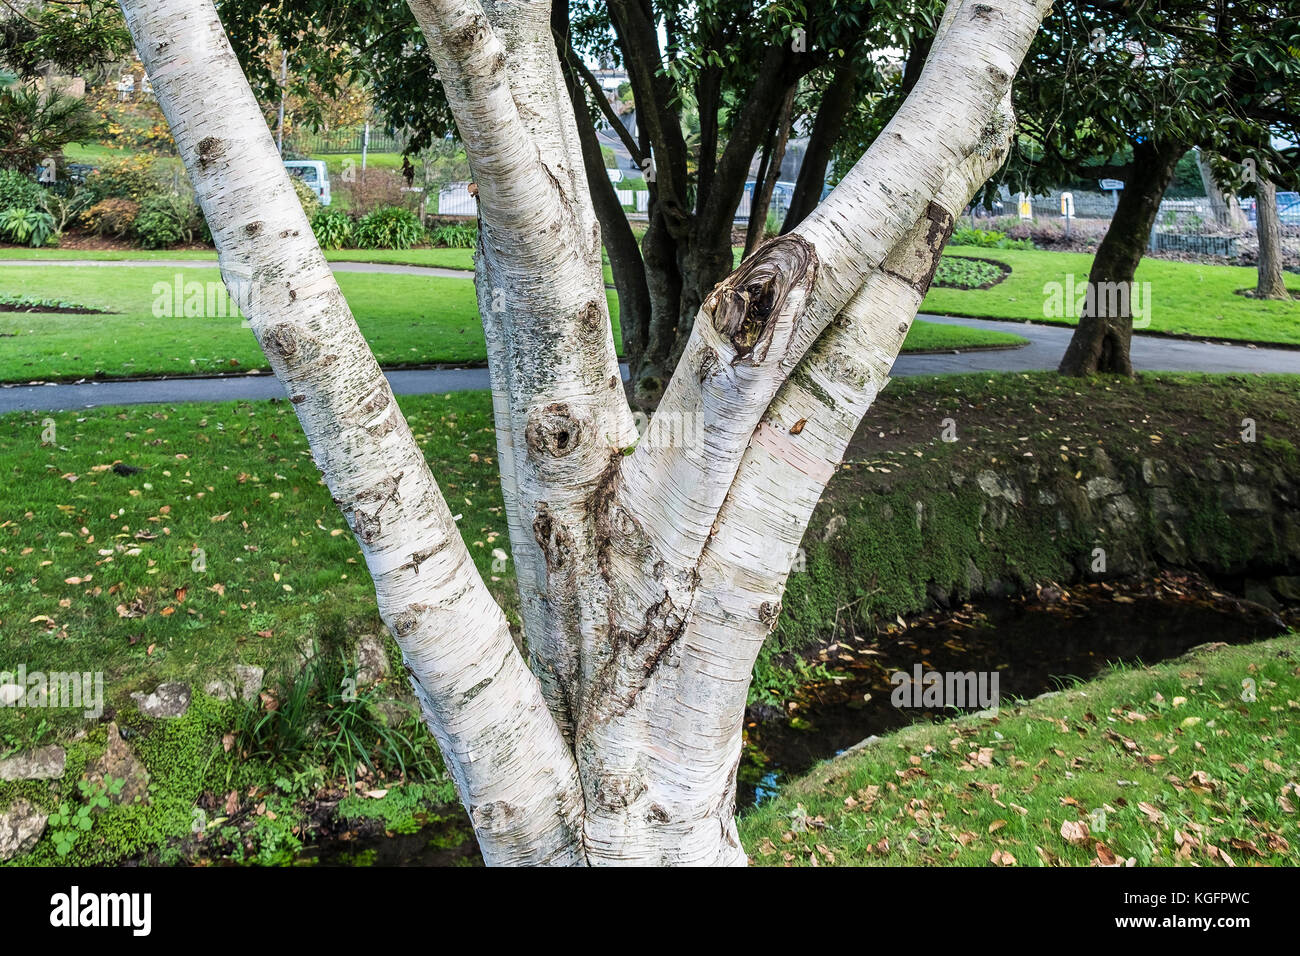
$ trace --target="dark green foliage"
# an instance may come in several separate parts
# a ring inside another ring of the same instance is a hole
[[[415,214],[403,208],[390,206],[377,209],[363,217],[356,225],[354,235],[356,243],[360,248],[405,250],[424,239],[424,230]]]

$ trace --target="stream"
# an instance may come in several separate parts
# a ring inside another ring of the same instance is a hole
[[[841,637],[818,657],[835,678],[806,687],[785,708],[752,707],[747,711],[744,753],[739,770],[738,806],[745,809],[774,795],[786,781],[871,736],[921,720],[940,720],[956,715],[954,708],[894,707],[892,675],[901,671],[911,675],[918,664],[924,671],[985,673],[987,688],[995,671],[1001,704],[1031,698],[1094,677],[1112,664],[1157,663],[1209,642],[1245,643],[1278,635],[1288,624],[1274,612],[1219,591],[1200,578],[1166,574],[1150,581],[1080,585],[1068,589],[1046,588],[1022,598],[989,599],[930,614],[875,634]],[[414,833],[354,833],[318,841],[302,850],[299,864],[329,866],[415,866],[482,865],[467,821],[441,816]]]

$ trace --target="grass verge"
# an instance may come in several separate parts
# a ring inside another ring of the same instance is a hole
[[[1096,682],[1074,686],[1054,697],[1002,707],[995,718],[972,716],[948,722],[913,726],[823,764],[741,819],[741,835],[754,863],[769,865],[1119,865],[1201,865],[1300,864],[1296,819],[1300,797],[1300,639],[1295,634],[1257,644],[1201,650],[1158,666],[1116,670]]]
[[[1300,346],[1300,303],[1253,300],[1237,294],[1238,290],[1255,287],[1256,271],[1249,268],[1166,261],[1147,258],[1140,264],[1134,281],[1149,285],[1150,325],[1140,332],[1192,337]],[[949,250],[946,256],[987,259],[1003,263],[1013,270],[1005,280],[987,289],[932,288],[920,311],[930,313],[1066,325],[1075,325],[1077,320],[1046,315],[1047,283],[1065,283],[1067,274],[1072,274],[1077,288],[1086,282],[1092,259],[1090,254],[960,247]],[[1300,275],[1286,274],[1287,287],[1300,296]]]

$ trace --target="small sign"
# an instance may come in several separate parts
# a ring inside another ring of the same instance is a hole
[[[1018,203],[1018,208],[1019,218],[1023,220],[1033,220],[1032,206],[1028,195],[1023,192],[1019,194]]]
[[[1075,214],[1074,209],[1074,199],[1072,193],[1068,192],[1063,192],[1060,197],[1061,207],[1061,215],[1067,219],[1074,218]]]
[[[1101,189],[1107,191],[1124,190],[1124,181],[1113,179],[1101,179],[1099,185]]]

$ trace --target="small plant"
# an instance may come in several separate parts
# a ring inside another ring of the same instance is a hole
[[[836,680],[843,676],[832,671],[823,663],[811,663],[794,654],[775,654],[764,648],[756,661],[748,699],[749,705],[762,704],[779,707],[792,698],[806,685]],[[777,656],[790,659],[789,666],[779,660]]]
[[[161,194],[147,197],[140,205],[139,211],[132,224],[132,230],[138,242],[145,248],[154,249],[167,247],[183,241],[192,242],[200,229],[201,216],[192,200],[187,197]]]
[[[126,779],[107,777],[102,784],[83,780],[77,782],[82,801],[74,807],[62,802],[48,818],[47,822],[56,853],[61,857],[67,856],[81,836],[92,829],[96,812],[108,808],[111,803],[111,797],[120,794]]]
[[[45,190],[31,178],[14,169],[0,169],[0,212],[13,208],[35,209],[39,207]]]
[[[0,233],[17,243],[39,248],[57,234],[54,219],[49,213],[40,210],[12,207],[0,213]]]
[[[356,691],[355,670],[341,657],[341,665],[326,664],[323,655],[316,655],[299,671],[282,680],[273,691],[240,707],[236,716],[233,745],[242,759],[266,761],[282,773],[276,786],[289,794],[310,785],[312,769],[321,767],[352,782],[360,765],[377,775],[388,773],[403,775],[414,772],[433,779],[440,771],[425,733],[415,730],[415,716],[394,726],[374,711],[373,690]]]
[[[312,228],[318,242],[322,249],[339,249],[347,247],[353,242],[354,223],[350,216],[341,210],[329,209],[321,209],[311,220]]]
[[[360,248],[405,250],[424,239],[424,230],[414,213],[403,208],[390,206],[380,208],[368,214],[357,223],[354,237]]]
[[[140,204],[127,199],[112,198],[98,201],[82,214],[82,224],[98,235],[122,238],[132,229],[135,219],[140,210]]]
[[[961,257],[945,257],[940,260],[933,281],[934,286],[963,289],[976,289],[996,282],[1002,278],[1003,271],[991,262]]]
[[[1012,239],[1002,232],[995,230],[963,227],[955,230],[949,241],[949,245],[956,246],[975,246],[985,248],[1016,249],[1034,249],[1033,241],[1026,239]]]
[[[65,193],[61,193],[52,189],[43,192],[41,198],[41,208],[53,217],[56,234],[62,234],[73,220],[89,205],[93,198],[89,190],[81,187],[76,187]]]
[[[291,184],[308,220],[312,220],[322,208],[319,198],[314,190],[302,179],[296,176],[290,176]]]
[[[429,241],[433,246],[448,248],[473,248],[477,245],[478,234],[477,225],[449,223],[434,227],[429,232]]]

